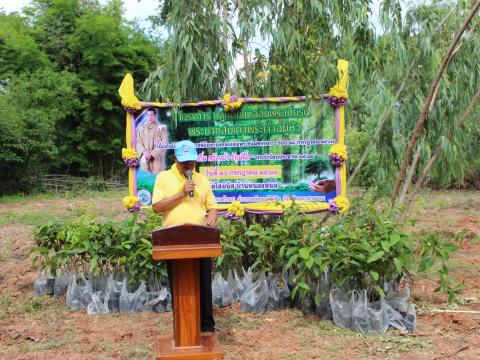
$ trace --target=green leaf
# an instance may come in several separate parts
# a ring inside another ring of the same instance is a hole
[[[290,256],[298,251],[298,247],[290,247],[292,248],[288,248],[286,252],[286,257],[290,257]]]
[[[50,250],[48,248],[44,247],[34,247],[29,251],[29,255],[33,253],[48,254]]]
[[[453,304],[455,300],[455,292],[453,290],[449,289],[448,294],[448,302],[449,304]]]
[[[401,238],[399,234],[393,234],[390,236],[389,243],[390,247],[393,246],[400,241]]]
[[[151,241],[145,240],[147,239],[142,238],[141,241],[142,243],[148,246],[152,246],[152,245]]]
[[[386,241],[381,241],[381,245],[384,251],[387,252],[389,251],[390,247],[390,243]]]
[[[379,277],[379,273],[375,271],[372,270],[369,272],[372,277],[375,280],[373,281],[378,281]]]
[[[377,285],[375,285],[374,284],[373,289],[375,289],[379,295],[383,298],[385,297],[385,293],[384,290]]]
[[[426,271],[428,269],[433,266],[434,262],[434,258],[431,256],[424,256],[426,257],[422,257],[419,267],[419,271],[422,272]]]
[[[445,252],[449,254],[450,254],[458,250],[459,248],[460,247],[456,244],[452,243],[447,243],[449,244],[444,245],[442,249]]]
[[[295,299],[296,293],[297,293],[299,288],[297,284],[293,290],[291,296],[292,300]]]
[[[310,290],[310,289],[309,285],[304,282],[301,282],[297,283],[297,286],[305,290]]]
[[[94,272],[95,268],[96,270],[97,264],[97,257],[93,257],[90,261],[89,266],[91,272]]]
[[[307,268],[311,269],[314,263],[314,261],[313,257],[309,256],[311,257],[309,257],[305,260],[305,264],[307,267]]]
[[[299,251],[299,255],[304,259],[306,260],[309,257],[310,253],[310,248],[301,248]]]
[[[292,256],[287,263],[285,267],[287,270],[291,268],[292,266],[297,260],[299,256],[300,255],[296,254]]]
[[[384,253],[384,251],[379,251],[373,254],[367,259],[367,263],[371,263],[376,261],[383,257]]]
[[[403,269],[403,267],[402,262],[397,258],[395,258],[393,259],[396,270],[398,274],[401,274]]]

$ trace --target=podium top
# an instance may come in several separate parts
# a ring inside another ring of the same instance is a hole
[[[167,246],[190,245],[220,245],[220,229],[207,226],[185,223],[180,225],[163,228],[152,232],[152,242],[153,246]]]
[[[220,231],[216,228],[205,226],[186,223],[180,225],[168,227],[153,231],[152,236],[153,249],[152,258],[155,260],[167,260],[216,257],[222,254],[220,239]]]

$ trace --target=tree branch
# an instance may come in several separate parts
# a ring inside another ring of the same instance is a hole
[[[432,83],[426,100],[423,108],[417,121],[412,137],[402,161],[399,174],[396,180],[391,198],[391,203],[393,207],[394,205],[400,189],[401,184],[405,175],[408,162],[412,155],[414,147],[415,147],[423,129],[424,125],[433,97],[435,91],[457,45],[461,37],[469,24],[479,9],[480,7],[480,1],[477,1],[466,20],[464,22],[452,41],[452,42]]]

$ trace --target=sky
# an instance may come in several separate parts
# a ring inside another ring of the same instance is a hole
[[[123,0],[125,12],[125,17],[130,20],[137,19],[143,27],[147,27],[148,25],[147,17],[157,12],[158,0]],[[23,7],[31,2],[31,0],[0,0],[0,9],[3,8],[7,13],[21,10]],[[107,0],[100,0],[100,3],[107,3]]]

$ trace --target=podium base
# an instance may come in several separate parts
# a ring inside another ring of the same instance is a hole
[[[156,343],[157,355],[156,360],[187,360],[220,359],[224,359],[223,353],[222,353],[218,342],[212,333],[201,333],[200,338],[200,346],[179,347],[175,347],[174,339],[173,336],[162,336],[157,339]]]

